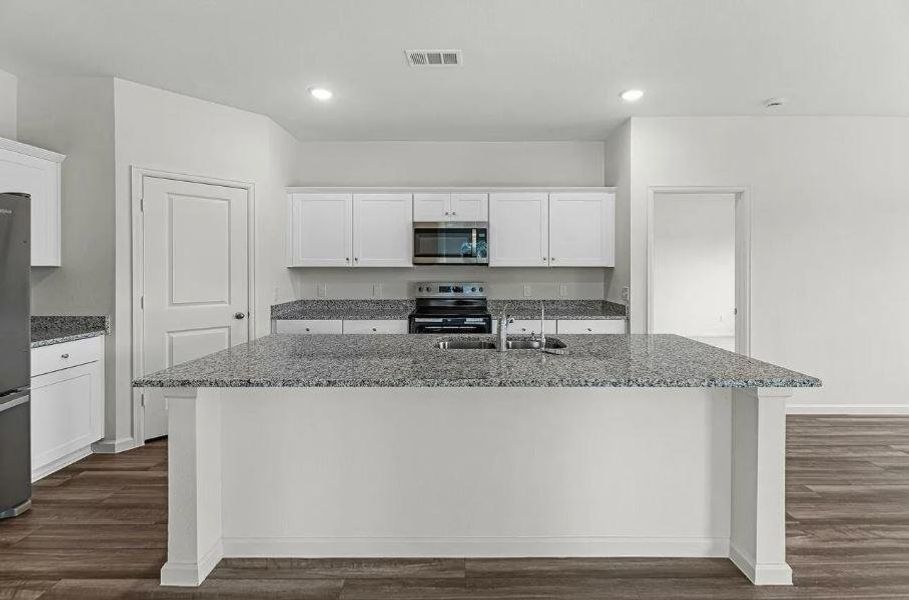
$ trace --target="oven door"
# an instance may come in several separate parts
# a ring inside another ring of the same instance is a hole
[[[410,333],[415,334],[482,334],[491,333],[491,317],[423,317],[411,316],[410,321]]]
[[[488,255],[487,222],[414,222],[413,227],[413,263],[418,264],[488,264]]]

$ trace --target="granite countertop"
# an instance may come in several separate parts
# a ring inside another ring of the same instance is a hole
[[[407,319],[415,306],[414,300],[408,299],[303,299],[271,306],[271,318],[278,320],[292,320],[296,319],[323,320],[345,319],[350,320],[400,320]]]
[[[545,315],[547,320],[595,320],[612,319],[617,320],[626,319],[626,311],[624,306],[613,302],[598,300],[534,300],[521,299],[517,300],[489,300],[489,309],[494,318],[500,315],[504,306],[508,305],[508,314],[514,319],[540,319],[541,301],[545,306]]]
[[[532,350],[511,350],[502,354],[493,350],[440,350],[435,344],[440,340],[459,336],[429,335],[304,335],[280,334],[268,336],[135,380],[135,387],[816,387],[822,385],[818,379],[674,335],[559,335],[570,351],[565,355],[551,355]]]
[[[354,300],[350,299],[305,299],[271,306],[271,318],[278,320],[306,319],[319,320],[345,319],[350,320],[398,320],[407,319],[416,304],[410,299],[385,300],[371,299]],[[504,303],[508,304],[509,314],[515,319],[538,319],[540,315],[540,302],[545,303],[547,319],[626,319],[625,307],[620,304],[598,300],[521,300],[489,300],[489,309],[494,318],[500,314]]]
[[[110,333],[110,320],[108,316],[31,316],[31,344],[32,348],[103,335]]]

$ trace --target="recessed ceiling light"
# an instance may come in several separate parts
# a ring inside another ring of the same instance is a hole
[[[644,94],[644,90],[634,89],[630,89],[623,92],[619,95],[624,102],[635,102],[641,99]]]
[[[332,98],[333,94],[331,91],[325,88],[318,87],[314,87],[309,90],[310,94],[316,99],[322,101],[326,101]]]
[[[772,109],[783,107],[787,103],[787,99],[782,97],[778,97],[765,100],[763,104],[765,108]]]

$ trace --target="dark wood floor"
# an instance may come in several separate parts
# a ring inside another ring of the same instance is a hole
[[[161,588],[157,582],[166,547],[166,443],[161,441],[122,455],[94,455],[40,482],[35,489],[33,510],[19,518],[0,523],[0,599],[82,599],[143,598],[166,599],[328,598],[479,599],[551,598],[680,599],[826,599],[909,599],[909,417],[798,417],[788,419],[788,554],[796,579],[795,587],[755,588],[726,560],[717,559],[309,560],[224,560],[200,589]]]

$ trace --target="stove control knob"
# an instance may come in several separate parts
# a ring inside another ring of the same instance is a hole
[[[477,290],[477,288],[476,287],[472,287],[471,290],[471,292],[476,292]]]
[[[483,286],[482,288],[481,286],[479,289],[480,292],[483,292],[484,290]]]

